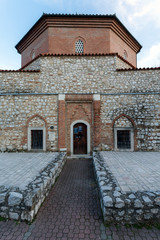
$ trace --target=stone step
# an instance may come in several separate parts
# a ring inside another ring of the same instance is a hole
[[[89,155],[75,155],[71,156],[67,156],[67,159],[92,159],[93,157]]]

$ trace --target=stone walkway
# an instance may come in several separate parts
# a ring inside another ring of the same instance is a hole
[[[160,192],[160,152],[101,152],[101,154],[110,170],[116,179],[120,187],[124,192],[131,191],[135,192],[138,191],[152,191],[152,192],[156,191]]]
[[[97,185],[94,178],[92,160],[85,159],[77,160],[68,160],[58,180],[48,196],[45,202],[42,206],[35,220],[30,226],[25,223],[17,223],[14,221],[0,222],[0,240],[74,240],[83,239],[87,240],[91,239],[100,240],[134,240],[132,239],[141,240],[149,239],[147,240],[156,240],[160,239],[160,230],[152,227],[152,230],[142,229],[137,229],[132,227],[128,228],[121,226],[115,227],[117,226],[112,225],[106,228],[104,227],[100,207]]]
[[[19,189],[25,189],[28,184],[37,176],[42,169],[43,169],[58,156],[58,152],[52,153],[54,152],[48,152],[44,153],[40,152],[42,153],[0,153],[0,186],[11,187],[19,187]]]

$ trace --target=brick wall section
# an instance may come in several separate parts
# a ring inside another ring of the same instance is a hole
[[[90,124],[91,134],[90,138],[91,140],[91,151],[92,149],[92,138],[93,134],[92,130],[93,126],[92,121],[93,113],[92,108],[93,96],[91,95],[66,95],[66,113],[67,119],[66,117],[67,127],[67,133],[66,131],[67,139],[67,150],[68,154],[70,154],[71,146],[71,129],[70,127],[71,125],[74,121],[83,120],[89,123]]]
[[[94,120],[94,147],[95,149],[100,146],[101,142],[101,101],[99,100],[100,101],[95,101],[93,102]]]
[[[42,33],[37,33],[37,38],[33,42],[33,39],[36,35],[32,36],[23,46],[24,50],[22,52],[22,67],[27,63],[32,60],[33,52],[36,56],[42,53],[63,54],[69,54],[67,53],[74,54],[75,52],[75,44],[78,39],[82,40],[84,44],[84,53],[96,54],[97,53],[118,53],[123,57],[125,49],[128,55],[128,60],[132,65],[136,66],[136,53],[138,49],[136,50],[132,48],[131,39],[126,36],[125,39],[128,41],[124,41],[121,31],[121,37],[117,34],[120,30],[115,25],[114,30],[108,28],[104,28],[104,22],[101,26],[97,26],[94,21],[89,25],[90,20],[88,19],[87,21],[83,19],[78,25],[68,25],[68,22],[64,27],[65,21],[63,18],[60,28],[59,26],[49,27],[46,30],[47,23]],[[72,20],[75,24],[77,19]],[[29,41],[31,45],[27,46]],[[81,27],[78,27],[80,23]]]
[[[67,148],[66,147],[66,105],[65,100],[59,100],[58,105],[58,148],[59,150]]]
[[[118,52],[119,55],[123,57],[124,57],[124,51],[126,51],[128,56],[126,60],[128,60],[132,65],[136,67],[137,63],[137,57],[136,52],[133,51],[122,39],[117,36],[115,32],[111,31],[110,32],[110,52]]]
[[[23,66],[32,60],[32,55],[34,52],[35,57],[39,55],[41,53],[47,53],[49,50],[48,43],[49,45],[48,34],[48,29],[46,29],[43,33],[34,40],[34,42],[33,42],[22,52],[21,57],[21,66]]]

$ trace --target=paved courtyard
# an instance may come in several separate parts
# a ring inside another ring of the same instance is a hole
[[[116,179],[122,191],[126,192],[129,191],[135,192],[138,191],[160,191],[160,152],[101,152],[106,163],[109,167],[112,173]]]
[[[1,153],[0,156],[0,186],[13,187],[18,187],[21,189],[25,189],[26,186],[37,176],[39,172],[45,168],[50,162],[54,160],[58,154],[59,153],[52,153],[48,152],[50,153]]]
[[[147,229],[146,228],[138,229],[133,227],[117,226],[113,225],[106,227],[104,226],[100,206],[97,186],[94,175],[93,168],[92,159],[73,159],[67,161],[61,174],[41,208],[34,222],[30,226],[24,222],[18,224],[14,221],[0,222],[0,240],[77,240],[81,239],[88,240],[144,240],[146,239],[151,240],[156,240],[160,239],[160,232],[157,228]]]

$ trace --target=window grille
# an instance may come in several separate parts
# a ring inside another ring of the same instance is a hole
[[[117,148],[120,149],[131,149],[131,143],[130,130],[117,130]]]
[[[114,128],[114,142],[115,150],[122,151],[134,151],[134,131],[133,127],[126,127],[122,128],[122,127],[117,128],[118,127]]]
[[[84,51],[84,46],[83,41],[79,39],[76,43],[75,46],[75,52],[78,53],[83,53]]]

